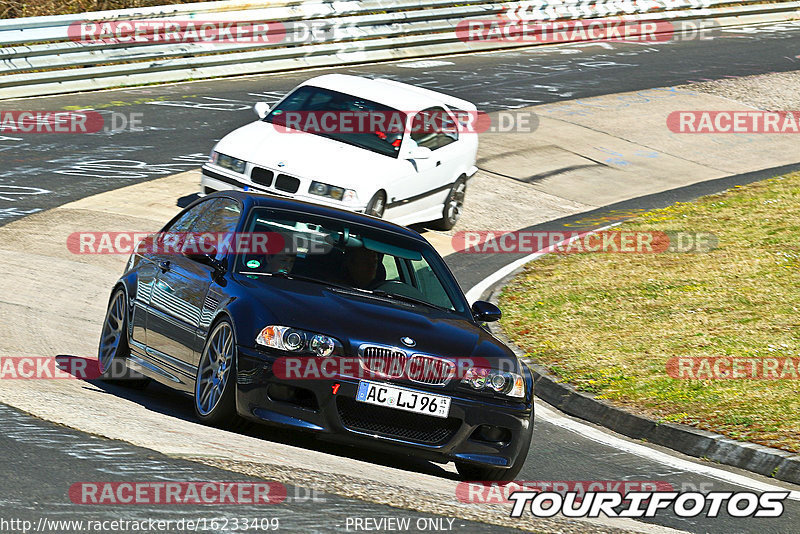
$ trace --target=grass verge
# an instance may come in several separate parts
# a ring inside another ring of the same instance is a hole
[[[211,0],[4,0],[0,6],[0,18],[15,18],[67,14],[108,10],[114,10],[155,6],[204,1]]]
[[[800,451],[800,379],[787,372],[784,379],[740,379],[736,380],[671,378],[666,365],[673,357],[797,358],[800,353],[800,173],[794,173],[646,213],[618,228],[627,230],[714,232],[719,246],[709,253],[611,254],[549,255],[529,264],[503,291],[500,300],[505,316],[501,324],[506,334],[533,359],[570,384],[636,412],[667,422],[679,422],[744,440],[796,452]]]

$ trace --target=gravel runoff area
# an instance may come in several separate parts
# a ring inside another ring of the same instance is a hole
[[[526,183],[492,174],[479,170],[469,181],[462,215],[453,230],[444,233],[451,234],[463,231],[492,229],[513,230],[544,222],[595,208],[594,207],[543,192]],[[501,209],[487,209],[487,206],[497,206]]]
[[[791,72],[773,73],[742,77],[735,77],[680,86],[679,88],[718,96],[739,102],[761,110],[774,111],[800,111],[800,71],[789,71]]]

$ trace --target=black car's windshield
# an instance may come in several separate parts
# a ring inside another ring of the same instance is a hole
[[[244,231],[255,234],[267,233],[268,239],[279,242],[279,246],[267,248],[266,252],[236,254],[236,269],[238,273],[256,276],[279,276],[323,283],[333,287],[409,303],[417,303],[447,310],[463,312],[464,306],[451,282],[443,276],[444,271],[440,260],[432,250],[410,239],[368,227],[305,214],[265,208],[253,208]]]
[[[406,118],[405,113],[384,105],[372,101],[331,90],[310,86],[304,86],[295,90],[276,106],[263,120],[279,126],[300,130],[330,138],[393,158],[397,157],[405,128]]]

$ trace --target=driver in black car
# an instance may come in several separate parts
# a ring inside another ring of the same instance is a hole
[[[381,264],[381,254],[363,247],[354,247],[347,250],[344,259],[344,273],[343,282],[348,285],[362,289],[372,289],[376,286],[384,282],[385,276],[385,272]]]

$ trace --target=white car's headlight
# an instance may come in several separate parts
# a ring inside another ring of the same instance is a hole
[[[244,160],[238,159],[212,150],[209,161],[219,166],[233,171],[237,173],[244,174],[246,167],[246,163]]]
[[[314,195],[332,198],[332,199],[350,203],[351,202],[357,201],[358,197],[354,190],[338,187],[315,181],[313,181],[309,188],[309,193]]]

